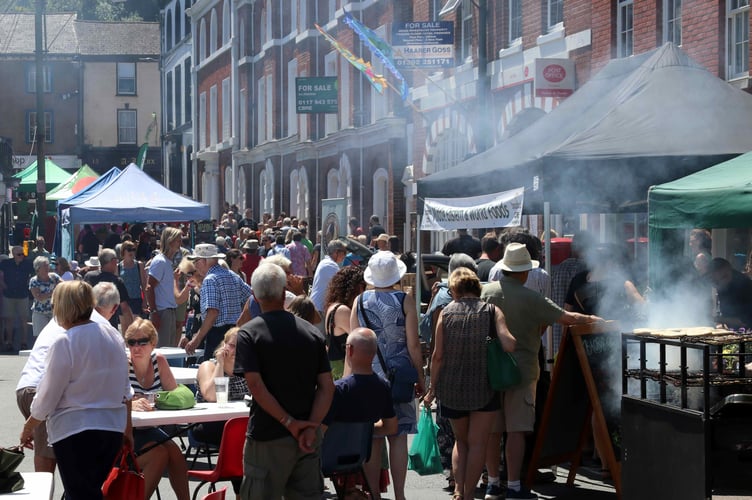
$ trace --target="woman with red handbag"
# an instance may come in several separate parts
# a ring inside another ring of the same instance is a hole
[[[20,437],[23,446],[32,447],[33,429],[46,419],[49,441],[54,449],[67,499],[72,500],[102,499],[101,488],[110,471],[114,459],[123,446],[125,432],[128,442],[132,441],[129,414],[130,401],[132,393],[128,377],[128,363],[122,336],[114,328],[90,320],[95,304],[91,286],[82,281],[68,281],[58,284],[53,293],[54,320],[67,331],[51,344],[47,357],[47,369],[39,385],[31,407],[31,416],[27,419]]]

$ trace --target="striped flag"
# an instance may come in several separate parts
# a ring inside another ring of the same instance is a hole
[[[333,47],[353,66],[364,74],[374,88],[374,89],[383,94],[384,88],[388,85],[386,80],[382,75],[378,75],[374,72],[370,62],[365,61],[361,58],[357,57],[344,47],[335,39],[317,24],[315,24],[316,28]]]

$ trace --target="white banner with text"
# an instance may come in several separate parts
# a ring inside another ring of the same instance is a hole
[[[520,225],[523,205],[524,189],[523,187],[503,192],[479,196],[460,198],[425,198],[424,211],[420,229],[430,231],[506,227]]]

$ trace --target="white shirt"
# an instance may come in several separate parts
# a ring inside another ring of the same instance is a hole
[[[314,279],[312,284],[310,297],[316,309],[320,312],[324,310],[324,304],[329,283],[334,275],[338,272],[340,268],[338,264],[327,255],[318,265],[314,275]]]
[[[36,388],[43,377],[46,367],[47,354],[50,346],[57,337],[65,333],[65,329],[58,325],[53,317],[41,331],[36,340],[26,363],[25,364],[15,391],[29,387]],[[109,322],[100,314],[95,310],[92,311],[91,320],[98,323],[109,325]]]
[[[37,392],[31,407],[31,415],[37,420],[47,420],[48,439],[51,444],[86,430],[100,430],[124,433],[127,418],[125,401],[131,399],[133,394],[128,375],[128,363],[123,337],[112,326],[89,322],[72,328],[54,339],[47,354],[47,368],[37,388]]]

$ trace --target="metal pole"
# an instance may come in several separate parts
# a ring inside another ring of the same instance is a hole
[[[44,49],[43,36],[45,0],[36,0],[35,27],[35,51],[36,73],[36,128],[37,150],[37,183],[36,187],[37,235],[45,233],[46,203],[46,186],[45,155],[44,148],[46,137],[44,109],[44,72],[43,55]]]
[[[544,202],[544,237],[546,242],[544,250],[545,269],[549,277],[549,285],[545,295],[550,298],[550,278],[552,274],[551,267],[551,251],[550,224],[551,220],[550,213],[550,202]],[[545,366],[547,370],[549,367],[547,360],[553,359],[554,353],[553,329],[550,325],[546,330],[546,361]]]
[[[490,88],[487,72],[488,61],[487,46],[488,16],[487,0],[478,0],[478,74],[476,102],[478,113],[478,120],[479,128],[476,141],[477,149],[479,153],[489,148],[493,142],[491,134],[493,128],[490,124],[491,122],[489,113],[493,108],[491,103]]]
[[[421,218],[419,213],[416,218],[417,223],[416,230],[416,269],[415,292],[415,298],[417,313],[417,318],[421,319],[422,299],[422,280],[425,275],[422,265],[420,228],[421,224]]]

